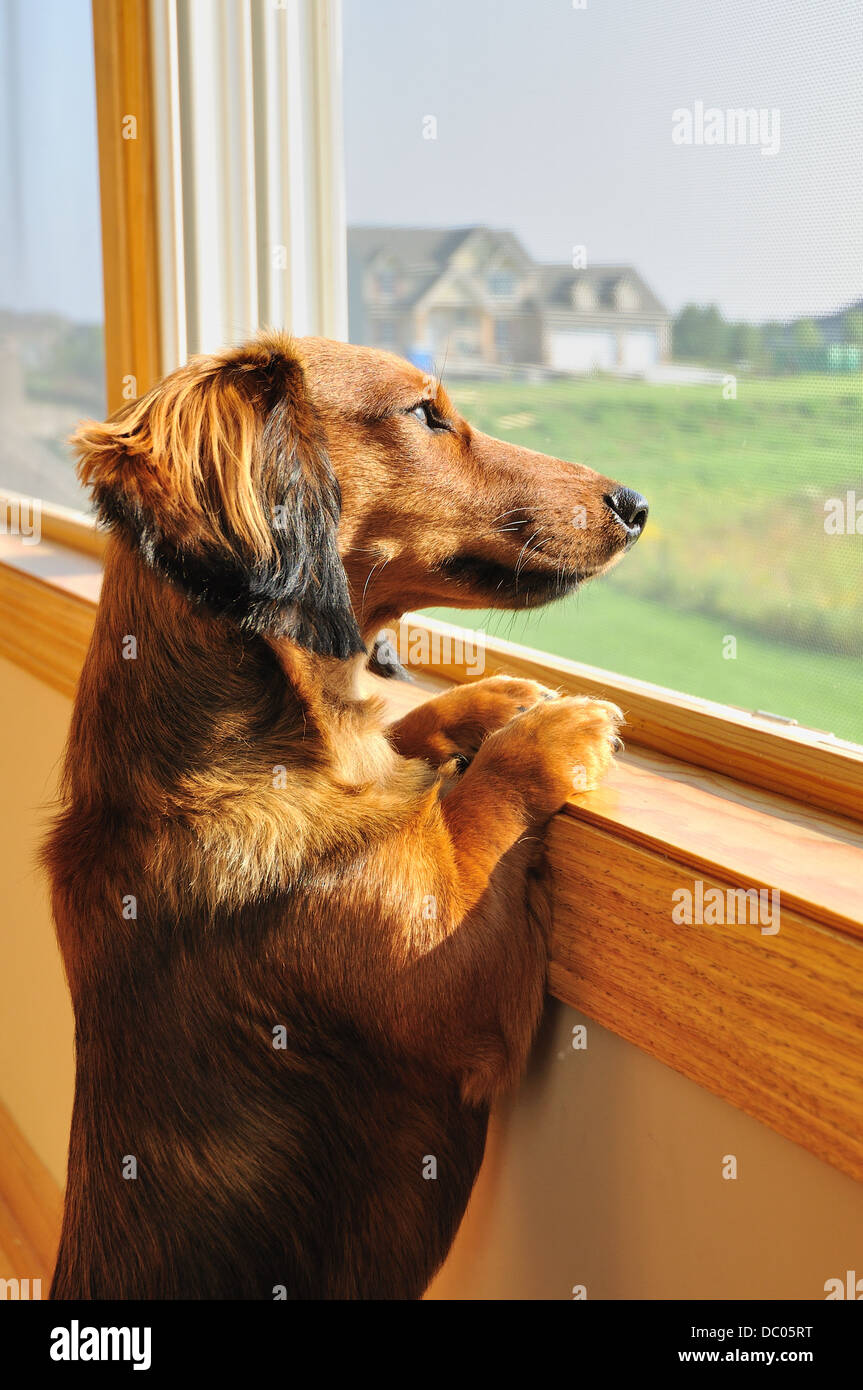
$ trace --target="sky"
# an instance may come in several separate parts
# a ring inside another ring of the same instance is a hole
[[[459,226],[477,222],[512,229],[536,259],[569,263],[573,246],[585,245],[589,263],[632,263],[673,312],[687,302],[718,303],[726,316],[759,321],[834,311],[863,294],[863,6],[855,0],[589,0],[586,9],[575,9],[571,0],[343,0],[347,203],[349,223]],[[751,146],[677,145],[672,142],[672,112],[701,101],[708,107],[779,110],[779,148],[772,157]],[[423,139],[423,117],[437,118],[437,140]]]
[[[90,0],[0,0],[0,308],[56,311],[81,322],[102,320],[101,243]]]
[[[587,0],[583,10],[568,0],[343,0],[345,144],[348,218],[355,223],[456,226],[480,222],[513,230],[536,259],[569,263],[573,246],[585,246],[589,263],[632,263],[673,312],[686,301],[718,303],[727,316],[757,321],[834,311],[863,293],[863,82],[863,6],[856,0]],[[102,317],[92,39],[89,0],[0,0],[0,308],[54,310],[87,322]],[[675,145],[671,113],[699,102],[724,110],[742,106],[779,112],[779,149],[770,157],[754,146]],[[437,120],[437,140],[423,139],[424,116]]]

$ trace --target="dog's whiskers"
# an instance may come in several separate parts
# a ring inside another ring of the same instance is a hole
[[[390,562],[393,556],[387,556],[373,565],[369,573],[365,582],[361,599],[361,616],[364,616],[366,594],[370,581],[377,570],[381,570],[387,566]]]
[[[541,536],[543,528],[540,527],[523,545],[518,558],[515,569],[515,580],[517,585],[520,574],[524,564],[531,554],[535,553],[541,543],[541,540],[531,551],[529,548],[532,541]]]

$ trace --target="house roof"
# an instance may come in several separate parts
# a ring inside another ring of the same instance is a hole
[[[576,282],[587,282],[595,293],[598,310],[617,311],[612,291],[623,278],[637,286],[639,293],[639,314],[667,315],[667,310],[633,267],[625,265],[598,265],[575,271],[571,266],[535,263],[512,232],[478,224],[460,228],[417,228],[394,226],[361,226],[348,228],[348,250],[350,262],[366,264],[379,253],[391,253],[402,265],[411,279],[397,305],[406,308],[416,303],[441,276],[455,252],[468,238],[481,234],[493,237],[499,248],[531,268],[537,275],[537,300],[542,307],[572,310],[572,289]]]
[[[453,228],[414,228],[394,226],[357,226],[348,228],[348,251],[366,261],[379,252],[392,252],[408,267],[435,266],[442,269],[458,246],[478,228],[473,227]]]
[[[667,314],[666,308],[650,289],[636,270],[629,265],[598,265],[577,269],[564,265],[552,265],[544,264],[539,266],[541,300],[545,306],[572,310],[572,290],[576,283],[587,284],[594,293],[598,309],[616,310],[614,290],[621,280],[627,280],[639,289],[639,313]]]
[[[433,265],[443,268],[449,261],[456,250],[469,238],[481,235],[493,238],[499,247],[526,264],[534,264],[515,234],[508,230],[492,228],[481,223],[459,228],[415,228],[396,226],[353,226],[348,228],[348,245],[350,251],[367,260],[378,252],[391,252],[408,266]]]
[[[460,228],[415,228],[392,226],[369,226],[349,227],[347,236],[349,262],[366,265],[380,253],[390,254],[401,263],[410,281],[392,308],[407,308],[416,304],[439,279],[448,267],[454,253],[468,239],[481,235],[493,238],[499,250],[507,251],[513,258],[527,266],[532,266],[531,259],[513,233],[478,224]]]

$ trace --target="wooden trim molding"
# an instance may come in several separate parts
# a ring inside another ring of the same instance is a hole
[[[0,562],[0,607],[5,615],[0,630],[0,655],[16,663],[47,684],[69,698],[73,697],[92,631],[95,609],[93,602],[54,584],[49,580],[29,575],[10,565]]]
[[[96,526],[93,520],[82,514],[69,509],[54,507],[47,508],[43,504],[42,513],[42,536],[50,540],[57,542],[66,548],[82,552],[86,555],[101,561],[104,557],[107,540],[107,533]]]
[[[827,927],[813,915],[787,907],[783,888],[774,888],[771,864],[756,878],[706,872],[701,865],[635,844],[616,826],[602,828],[568,813],[552,821],[547,847],[556,897],[549,986],[555,996],[856,1179],[863,1180],[863,946],[859,922],[852,933]],[[752,922],[676,923],[671,912],[682,891],[706,902],[749,890],[760,891],[771,922],[766,929]],[[863,850],[857,849],[858,874],[863,868]]]
[[[110,412],[147,391],[161,377],[154,150],[154,127],[151,94],[151,54],[148,0],[92,0],[100,182],[107,399]]]
[[[108,534],[96,526],[94,518],[80,511],[53,503],[47,504],[40,500],[38,504],[39,528],[40,539],[56,541],[69,551],[101,560],[104,555]],[[16,516],[16,508],[25,508],[23,514],[28,516],[33,509],[33,499],[0,487],[0,515]],[[22,555],[26,552],[21,547],[18,553]],[[14,530],[9,528],[14,536]]]
[[[556,908],[549,988],[558,998],[855,1178],[863,1178],[863,827],[851,819],[761,786],[757,780],[729,777],[634,740],[601,790],[575,797],[548,829],[547,850]],[[0,596],[7,618],[0,631],[0,653],[71,696],[92,628],[100,577],[98,561],[50,541],[26,549],[0,536]],[[572,662],[543,667],[516,647],[510,659],[496,643],[484,673],[504,668],[568,688],[620,697],[589,668],[577,679]],[[453,681],[477,674],[452,658],[423,673],[415,683],[376,682],[394,718]],[[691,922],[680,920],[680,895],[689,896]]]

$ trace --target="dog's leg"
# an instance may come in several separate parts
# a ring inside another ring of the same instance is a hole
[[[457,687],[427,701],[389,727],[388,736],[398,752],[406,757],[420,757],[439,767],[455,756],[469,762],[477,752],[487,736],[538,703],[556,698],[556,693],[532,680],[496,676]]]
[[[486,739],[463,778],[440,803],[455,851],[463,907],[468,910],[479,900],[498,861],[530,829],[543,824],[574,793],[596,786],[610,765],[614,751],[621,745],[616,732],[623,717],[616,705],[584,697],[568,697],[536,704]]]
[[[415,925],[402,940],[411,962],[387,1006],[404,1042],[436,1051],[439,1065],[459,1075],[462,1096],[472,1104],[486,1104],[515,1080],[523,1069],[541,1011],[546,975],[546,943],[542,925],[526,910],[527,878],[541,848],[541,828],[574,791],[595,786],[609,766],[616,747],[621,711],[604,701],[571,697],[539,702],[486,738],[467,771],[439,799],[433,824],[424,823],[416,840],[405,839],[405,878],[399,880],[396,901],[403,905],[409,894],[404,879],[411,878],[411,892],[435,909],[433,922],[417,910]],[[392,859],[380,870],[394,876]]]

